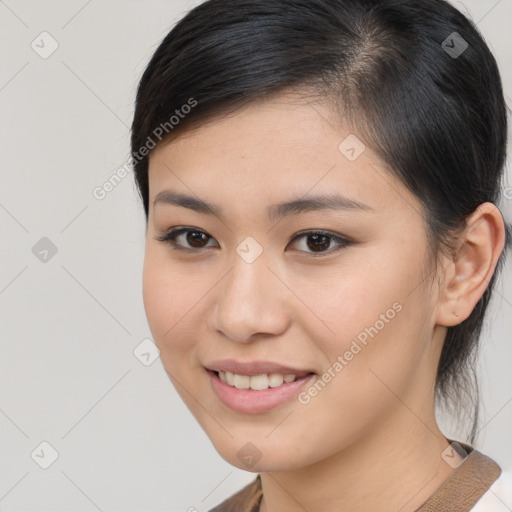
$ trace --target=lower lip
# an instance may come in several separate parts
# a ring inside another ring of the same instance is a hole
[[[302,388],[312,381],[315,375],[311,374],[290,383],[284,383],[277,387],[259,391],[250,389],[240,389],[233,387],[222,381],[220,379],[214,371],[207,370],[211,385],[215,393],[221,402],[226,406],[236,411],[250,414],[267,412],[287,402],[298,394]]]

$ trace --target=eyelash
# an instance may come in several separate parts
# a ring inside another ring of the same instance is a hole
[[[156,238],[157,241],[163,242],[169,244],[175,250],[192,253],[197,253],[201,250],[211,248],[211,247],[194,248],[184,247],[180,245],[176,242],[176,238],[182,234],[189,232],[200,233],[206,235],[209,239],[213,239],[207,233],[197,228],[185,227],[171,229]],[[290,242],[291,243],[297,240],[308,236],[321,235],[326,236],[340,245],[336,248],[325,251],[317,252],[299,251],[312,255],[313,257],[317,257],[325,255],[330,255],[339,251],[350,245],[351,241],[324,230],[311,230],[301,232],[294,236]]]

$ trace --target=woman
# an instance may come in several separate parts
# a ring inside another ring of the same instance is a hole
[[[210,0],[193,9],[172,29],[155,52],[139,84],[132,133],[134,171],[147,218],[143,292],[147,318],[165,368],[173,384],[222,457],[237,467],[259,474],[252,483],[214,509],[218,511],[362,511],[503,510],[511,495],[498,464],[472,447],[477,427],[476,406],[468,444],[445,438],[438,425],[434,408],[438,399],[458,410],[468,408],[467,395],[477,400],[471,385],[472,365],[486,308],[505,253],[508,232],[497,205],[506,150],[506,111],[497,63],[474,26],[444,0]]]

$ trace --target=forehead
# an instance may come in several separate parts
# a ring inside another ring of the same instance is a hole
[[[151,153],[149,165],[150,204],[162,190],[168,187],[188,194],[192,193],[204,198],[212,197],[222,203],[235,203],[237,199],[251,203],[255,202],[266,203],[313,194],[340,192],[356,201],[363,202],[377,209],[397,206],[397,196],[408,203],[416,201],[400,182],[390,174],[384,162],[341,120],[335,116],[333,106],[290,95],[250,104],[235,113],[215,120],[185,133],[168,143],[161,144]]]

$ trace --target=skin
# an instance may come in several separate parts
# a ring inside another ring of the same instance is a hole
[[[482,205],[470,216],[455,255],[443,255],[438,269],[429,265],[424,212],[420,203],[368,147],[355,161],[349,161],[337,148],[351,130],[333,117],[330,106],[306,101],[291,93],[253,104],[235,114],[201,126],[157,147],[150,156],[149,175],[150,205],[143,276],[143,298],[149,325],[164,367],[177,390],[222,457],[235,466],[261,474],[264,498],[260,510],[270,512],[344,510],[357,511],[415,511],[454,470],[440,456],[449,444],[437,426],[434,410],[435,373],[447,328],[467,318],[486,288],[504,244],[504,224],[499,210],[489,202]],[[306,406],[293,399],[269,412],[254,414],[236,412],[223,405],[212,390],[204,365],[216,359],[265,360],[312,370],[320,377],[345,352],[358,334],[374,324],[396,302],[403,307]],[[270,222],[264,210],[269,203],[336,191],[372,207],[372,211],[336,210],[311,211]],[[200,213],[176,205],[152,204],[157,194],[166,189],[198,197],[222,207],[225,217]],[[189,226],[208,235],[196,249],[184,235],[178,243],[197,252],[188,254],[156,239],[172,227]],[[320,229],[353,241],[339,250],[336,241],[317,252],[308,235],[292,242],[297,231]],[[253,237],[264,251],[253,263],[246,263],[235,250],[248,235]],[[250,441],[262,455],[250,469],[236,455]]]

